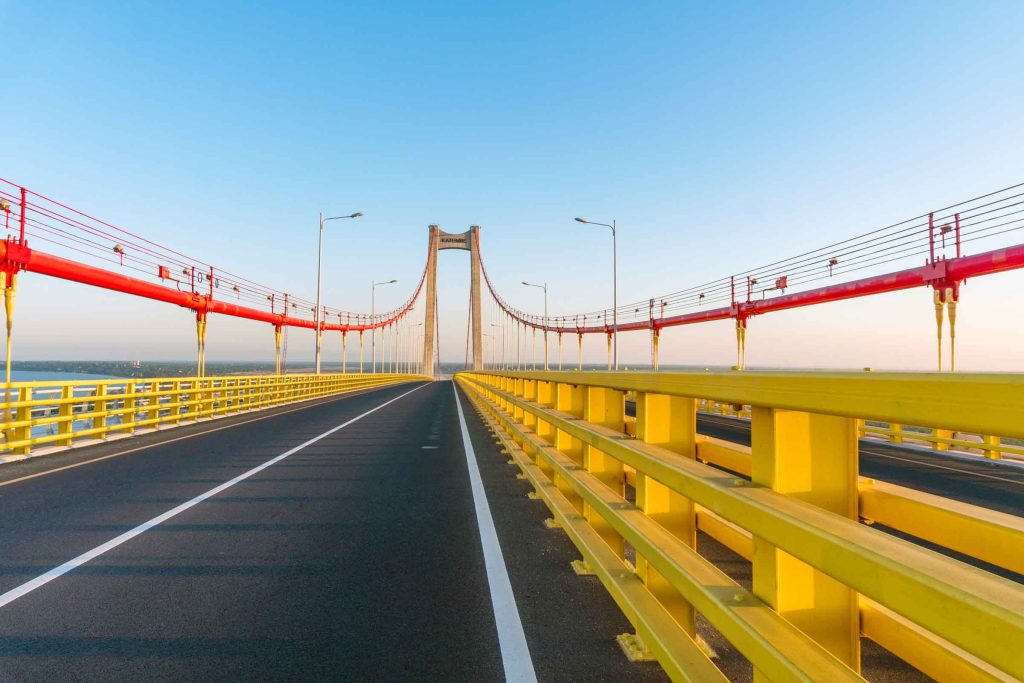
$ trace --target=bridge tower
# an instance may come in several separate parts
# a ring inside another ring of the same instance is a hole
[[[479,226],[471,226],[470,230],[463,233],[446,233],[437,225],[431,225],[426,278],[426,301],[424,327],[423,374],[434,376],[434,355],[436,328],[436,290],[437,256],[438,251],[448,249],[469,250],[471,262],[470,296],[473,359],[472,370],[483,370],[483,360],[481,304],[481,291],[480,287],[481,271]]]

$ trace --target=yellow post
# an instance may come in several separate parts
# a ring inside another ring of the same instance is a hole
[[[953,435],[952,430],[933,428],[932,431],[932,436],[935,438],[948,439],[952,439]],[[937,451],[948,451],[950,448],[949,444],[937,441],[933,441],[933,449]]]
[[[933,289],[933,300],[935,312],[937,339],[937,371],[942,372],[942,337],[943,309],[944,303],[942,293],[939,289]]]
[[[588,422],[610,428],[620,433],[624,433],[624,395],[622,391],[600,387],[585,387],[584,392],[584,412],[583,419]],[[588,444],[584,449],[583,467],[619,495],[624,497],[624,469],[622,463],[595,447]],[[624,540],[601,516],[585,504],[584,515],[589,522],[620,558],[624,557]]]
[[[11,385],[12,341],[13,316],[17,283],[17,273],[0,272],[0,285],[4,290],[4,298],[6,318],[6,344],[5,367],[5,400],[10,401]],[[4,434],[7,441],[15,440],[18,438],[8,431]],[[10,421],[11,416],[9,412],[3,419]]]
[[[515,378],[512,390],[513,395],[517,397],[523,397],[525,394],[525,380],[519,378]],[[524,411],[519,406],[513,406],[513,419],[520,423],[524,423]]]
[[[559,383],[554,386],[555,409],[582,419],[584,410],[584,387],[578,385]],[[555,436],[555,448],[579,465],[583,466],[583,442],[560,429],[556,429]],[[579,512],[583,512],[583,501],[570,484],[560,476],[556,476],[554,482],[559,490]]]
[[[57,434],[65,438],[59,439],[56,443],[63,446],[69,446],[72,442],[73,420],[73,404],[70,400],[74,397],[72,385],[64,385],[61,390],[61,402],[58,409],[58,415],[61,419],[57,426]]]
[[[987,449],[983,452],[986,458],[995,459],[1002,459],[1002,453],[998,447],[1001,445],[1001,438],[998,436],[985,435],[983,438],[985,444],[996,447],[992,449]]]
[[[93,411],[95,414],[92,420],[92,428],[103,430],[95,434],[96,438],[105,438],[107,430],[106,428],[107,416],[107,403],[105,399],[107,386],[102,383],[98,383],[95,390],[93,400]]]
[[[150,397],[147,397],[139,399],[142,410],[139,411],[139,421],[147,420],[150,416],[149,406],[152,399]],[[153,384],[150,382],[143,385],[144,388],[136,388],[142,392],[147,393],[153,388]]]
[[[523,397],[526,401],[535,402],[537,399],[537,381],[526,379],[523,384]],[[531,428],[536,432],[537,418],[533,413],[524,411],[523,418],[524,427]]]
[[[10,386],[11,380],[11,353],[13,322],[13,316],[15,301],[15,296],[17,285],[17,273],[0,273],[0,284],[4,289],[4,298],[6,318],[6,360],[5,364],[6,384]]]
[[[31,407],[26,405],[32,401],[33,395],[33,389],[30,387],[21,387],[18,392],[18,400],[20,404],[15,413],[15,420],[22,425],[13,429],[13,435],[11,440],[17,442],[26,441],[31,438],[31,426],[29,423],[31,419]],[[30,446],[26,444],[13,449],[16,454],[28,454],[30,451]]]
[[[692,459],[696,459],[696,399],[646,393],[638,393],[636,398],[637,438],[649,444],[658,446]],[[653,479],[637,471],[636,504],[647,515],[692,548],[696,548],[696,516],[693,502]],[[649,589],[691,636],[696,634],[695,610],[669,582],[638,553],[637,558],[637,573]]]
[[[135,382],[126,382],[124,386],[124,395],[123,404],[124,412],[120,413],[122,422],[125,426],[121,431],[128,433],[134,433],[135,411]]]
[[[955,372],[955,333],[956,323],[957,299],[956,300],[953,288],[946,288],[946,298],[949,322],[950,338],[950,372]]]
[[[281,375],[281,353],[282,331],[280,325],[274,325],[275,345],[275,375]]]
[[[660,330],[657,328],[652,328],[652,365],[655,372],[659,371],[659,352]]]
[[[196,312],[196,319],[197,343],[197,377],[203,377],[205,373],[205,344],[206,322],[206,312]]]
[[[555,396],[555,383],[547,381],[538,381],[537,386],[537,396],[536,401],[547,408],[554,408],[556,403]],[[539,437],[552,446],[556,445],[555,427],[541,417],[535,426],[535,430]],[[548,464],[546,459],[538,454],[535,460],[549,480],[553,478],[553,468]]]
[[[538,381],[535,401],[546,407],[553,408],[555,404],[553,389],[553,383],[548,381]],[[551,424],[543,420],[537,420],[536,431],[538,435],[550,444],[554,445],[555,439],[555,430]]]
[[[181,423],[181,405],[185,400],[185,396],[181,392],[181,386],[182,382],[180,380],[176,380],[172,383],[171,408],[173,418],[171,421],[172,424],[177,425]]]
[[[752,410],[752,479],[755,483],[851,519],[858,519],[858,422],[854,419],[755,406]],[[753,559],[753,592],[794,625],[856,671],[860,670],[860,642],[858,597],[854,591],[755,535]],[[754,680],[767,680],[758,671]]]
[[[890,443],[899,444],[903,443],[903,425],[896,423],[890,423],[889,428],[892,433],[890,436]]]
[[[740,370],[744,369],[745,361],[746,321],[740,318],[736,318],[736,325],[737,353],[737,364],[736,369]]]
[[[347,374],[347,330],[342,331],[342,348],[343,352],[342,361],[342,374]]]

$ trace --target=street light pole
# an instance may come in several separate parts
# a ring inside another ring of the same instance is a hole
[[[318,376],[321,372],[321,339],[322,335],[321,304],[322,266],[323,238],[324,225],[327,221],[345,218],[357,218],[365,215],[361,212],[356,212],[352,214],[344,216],[328,217],[326,219],[320,211],[319,220],[318,259],[315,322],[315,331],[316,335],[315,344],[315,372]]]
[[[375,290],[376,286],[397,283],[396,278],[388,281],[372,281],[371,294],[371,339],[372,373],[377,374],[375,347],[376,331],[375,308]],[[383,352],[382,354],[382,362],[383,360]]]
[[[546,282],[542,284],[533,284],[523,281],[522,284],[526,286],[535,287],[543,289],[544,295],[544,325],[545,327],[543,335],[544,349],[544,370],[548,371],[548,346],[547,329],[548,307],[547,287]]]
[[[498,328],[501,330],[502,345],[501,358],[501,369],[505,369],[505,326],[500,324],[494,323],[492,321],[491,326]]]
[[[424,326],[422,321],[409,327],[407,340],[409,347],[407,355],[407,366],[406,370],[408,374],[419,374],[418,371],[414,373],[414,359],[416,356],[416,352],[417,346],[414,340],[416,328]],[[422,352],[419,356],[422,357]]]
[[[615,220],[610,224],[599,223],[578,217],[574,220],[580,223],[596,225],[610,228],[613,240],[613,320],[612,328],[613,342],[613,354],[614,370],[618,371],[617,340],[617,334],[618,330],[617,321],[617,233]]]

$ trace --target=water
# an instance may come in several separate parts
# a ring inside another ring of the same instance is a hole
[[[85,380],[116,379],[112,376],[86,373],[66,372],[20,370],[12,369],[11,374],[11,378],[12,382],[27,382],[50,381],[62,382],[66,381]]]
[[[117,379],[112,376],[86,373],[47,371],[20,370],[12,369],[11,374],[11,382],[45,382],[52,381],[56,383],[79,380]],[[31,427],[31,436],[38,437],[55,433],[56,429],[54,425],[44,425]],[[87,421],[75,420],[72,427],[76,430],[87,428],[92,425]],[[45,387],[33,389],[37,397],[41,396],[54,395]],[[107,421],[116,424],[120,418]],[[4,392],[0,389],[0,401]],[[0,387],[2,386],[2,378],[0,378]]]

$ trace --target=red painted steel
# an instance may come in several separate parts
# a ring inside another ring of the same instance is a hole
[[[0,243],[0,268],[11,271],[23,270],[177,305],[202,313],[215,313],[269,323],[275,325],[315,329],[316,323],[312,320],[294,317],[216,300],[211,295],[205,296],[193,291],[185,292],[92,266],[65,259],[32,249],[19,242],[9,239]],[[423,286],[425,273],[414,294],[406,305],[389,318],[373,323],[360,324],[322,323],[322,331],[360,331],[384,327],[404,317],[413,307]]]
[[[744,319],[756,315],[854,298],[904,290],[922,286],[949,287],[955,289],[963,281],[969,278],[1024,268],[1024,244],[968,256],[942,260],[922,266],[854,281],[766,299],[736,303],[731,306],[652,320],[644,320],[618,325],[619,332],[661,328],[730,319]],[[611,329],[605,324],[585,327],[544,325],[534,323],[508,308],[496,294],[484,269],[485,280],[492,295],[506,313],[526,326],[558,333],[571,332],[581,334],[606,333]]]
[[[750,316],[924,286],[934,287],[944,299],[949,288],[956,299],[959,285],[967,278],[1024,268],[1024,244],[968,256],[961,256],[960,213],[955,214],[956,257],[935,259],[935,220],[932,212],[928,217],[928,238],[930,258],[926,265],[840,284],[758,300],[750,299],[754,281],[748,275],[746,301],[735,301],[735,278],[729,278],[733,302],[730,306],[667,317],[654,317],[653,300],[649,303],[649,319],[620,324],[619,331],[651,330],[717,320],[735,319],[743,324]],[[202,314],[215,313],[286,326],[315,329],[314,320],[288,316],[288,295],[284,294],[285,305],[282,314],[274,311],[275,293],[269,289],[270,311],[217,300],[214,295],[215,272],[211,265],[199,262],[208,272],[209,292],[206,296],[196,291],[197,270],[192,264],[189,291],[185,291],[30,249],[25,240],[25,224],[29,206],[26,189],[18,187],[20,198],[19,237],[0,242],[0,270],[10,273],[24,270],[178,305]],[[514,319],[528,327],[559,333],[611,334],[612,328],[605,319],[601,324],[587,324],[587,316],[571,325],[559,324],[553,325],[539,324],[537,316],[526,316],[508,307],[494,289],[485,268],[480,265],[489,290],[501,308]],[[381,317],[377,322],[364,322],[366,316],[338,312],[339,323],[321,322],[323,331],[359,331],[385,327],[406,316],[415,304],[424,286],[426,274],[425,268],[415,293],[402,307]],[[157,247],[155,243],[94,218],[36,193],[30,193],[55,205]],[[788,283],[785,276],[777,279],[775,289],[784,290]],[[158,269],[159,278],[168,277],[170,270],[161,264]],[[124,250],[116,243],[113,250],[124,259]],[[166,252],[189,259],[178,252],[160,247]],[[340,322],[342,313],[348,322]],[[12,182],[0,181],[17,188]],[[359,318],[353,325],[351,317]]]

